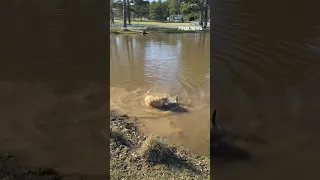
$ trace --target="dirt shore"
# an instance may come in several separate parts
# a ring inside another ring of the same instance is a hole
[[[115,111],[111,111],[110,116],[110,175],[112,180],[125,179],[146,179],[150,180],[163,179],[181,179],[185,180],[190,179],[200,179],[202,180],[210,178],[210,157],[200,156],[187,151],[170,144],[164,138],[154,135],[147,135],[140,132],[135,123],[136,118],[120,114]],[[106,138],[109,138],[107,134],[105,134]]]

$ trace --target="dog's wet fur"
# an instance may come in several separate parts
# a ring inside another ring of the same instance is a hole
[[[170,101],[167,96],[161,96],[151,95],[150,93],[155,90],[151,89],[146,93],[145,102],[145,104],[148,106],[162,110],[172,110],[176,108],[180,108],[179,107],[178,95],[175,100],[176,101]]]

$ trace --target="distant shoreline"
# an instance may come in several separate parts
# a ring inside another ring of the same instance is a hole
[[[145,30],[147,34],[162,33],[206,33],[210,32],[210,29],[204,29],[200,31],[201,30],[196,31],[194,30],[190,30],[188,31],[176,29],[170,28],[149,28]],[[143,34],[143,30],[123,30],[125,29],[111,27],[110,29],[110,33],[113,34]]]
[[[116,19],[115,24],[114,24],[110,26],[110,33],[113,34],[142,34],[145,30],[145,33],[149,34],[149,33],[153,34],[154,33],[205,33],[210,32],[210,27],[205,28],[201,28],[201,27],[193,23],[186,23],[166,22],[146,21],[132,21],[130,22],[132,23],[127,25],[127,29],[126,31],[123,27],[122,21]],[[192,29],[190,30],[181,29],[181,27],[191,27],[189,28],[185,28],[188,29]],[[201,30],[191,30],[193,29],[203,29]]]

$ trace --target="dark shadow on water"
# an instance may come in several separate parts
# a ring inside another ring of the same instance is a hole
[[[177,113],[186,113],[190,112],[188,109],[181,106],[177,107],[167,107],[159,108],[159,110],[164,111],[169,111]]]
[[[220,131],[215,129],[211,129],[210,150],[210,156],[211,160],[218,161],[228,161],[226,162],[235,161],[247,161],[251,159],[251,154],[243,148],[239,147],[236,145],[231,141],[225,140],[226,139],[228,135],[223,132]]]
[[[187,108],[183,107],[184,106],[180,104],[182,103],[171,102],[167,103],[161,108],[158,109],[164,111],[169,111],[177,113],[185,113],[190,112]]]
[[[247,161],[251,160],[252,157],[250,153],[247,151],[237,146],[230,143],[224,142],[220,142],[216,143],[212,143],[211,146],[211,153],[210,151],[211,156],[211,160],[216,161],[232,162],[237,161]]]
[[[242,140],[247,142],[256,143],[265,143],[267,142],[258,137],[252,136],[254,135],[248,136],[241,136],[236,134],[230,133],[221,128],[216,122],[216,112],[215,110],[212,114],[211,119],[212,126],[210,132],[210,154],[211,160],[218,161],[224,161],[228,162],[233,161],[247,161],[251,160],[252,157],[250,153],[246,150],[234,144],[232,140]]]

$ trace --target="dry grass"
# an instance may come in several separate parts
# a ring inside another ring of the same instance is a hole
[[[156,135],[150,135],[143,143],[141,147],[140,152],[141,156],[143,157],[149,162],[154,164],[165,163],[169,160],[173,158],[175,158],[174,150],[173,146],[168,144],[167,140]]]
[[[115,142],[118,145],[122,145],[129,146],[131,144],[129,139],[124,132],[118,129],[112,129],[110,132],[110,140]]]
[[[166,139],[156,135],[147,135],[140,132],[134,122],[134,119],[114,113],[111,113],[110,120],[111,121],[110,126],[110,174],[112,180],[125,179],[135,179],[148,180],[165,179],[201,180],[208,179],[210,164],[210,159],[206,156],[200,156],[179,148],[169,143]]]

